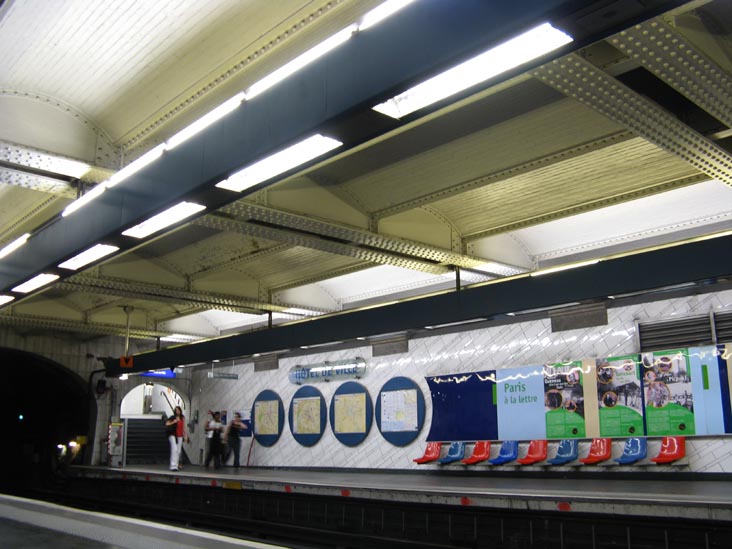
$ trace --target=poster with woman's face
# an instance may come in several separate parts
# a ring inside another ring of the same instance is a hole
[[[647,432],[649,436],[678,435],[695,435],[694,403],[688,353],[687,349],[680,349],[642,354],[643,385],[646,409]]]
[[[600,433],[602,437],[643,436],[643,417],[642,394],[638,363],[638,354],[618,357],[611,357],[596,359],[595,370],[597,389],[600,427]]]
[[[547,438],[575,438],[584,437],[586,432],[585,421],[583,378],[582,361],[545,365],[544,370],[544,397]]]

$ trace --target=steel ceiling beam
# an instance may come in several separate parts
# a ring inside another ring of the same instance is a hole
[[[0,325],[16,328],[41,329],[91,334],[102,336],[114,336],[125,337],[127,333],[126,325],[119,325],[100,323],[91,323],[41,316],[0,313]],[[166,337],[171,335],[170,331],[153,330],[130,326],[130,337],[137,339],[154,339],[160,337]],[[202,334],[183,334],[177,330],[176,334],[188,336],[192,339],[199,339],[210,337]]]
[[[235,232],[281,242],[365,261],[375,264],[388,265],[439,275],[448,273],[450,269],[446,266],[420,259],[401,256],[396,254],[368,248],[346,242],[342,242],[319,236],[285,228],[279,228],[266,225],[224,217],[220,215],[211,215],[195,220],[194,224],[223,231]]]
[[[91,205],[38,231],[25,246],[0,262],[0,292],[4,292],[42,271],[55,270],[59,263],[107,239],[120,238],[120,233],[184,199],[201,201],[211,209],[216,209],[241,197],[237,194],[215,189],[213,185],[245,166],[319,130],[343,139],[347,149],[374,138],[373,130],[369,124],[347,124],[348,118],[358,112],[377,118],[383,133],[403,123],[374,114],[370,107],[411,85],[540,22],[557,19],[575,34],[574,49],[603,37],[612,29],[624,23],[653,16],[682,2],[657,0],[636,5],[634,11],[605,14],[606,4],[600,1],[581,5],[572,0],[517,1],[513,0],[463,0],[457,3],[440,0],[423,0],[406,6],[398,15],[354,36],[348,41],[299,72],[250,101],[102,195]],[[508,79],[526,69],[520,68],[502,76]],[[272,183],[266,182],[249,190],[250,194]]]
[[[177,303],[201,309],[226,311],[253,314],[261,314],[268,311],[277,312],[283,312],[295,305],[277,305],[256,300],[242,298],[238,296],[190,291],[177,288],[106,278],[96,278],[80,275],[56,285],[58,289],[66,291],[81,292],[171,303]],[[319,313],[325,312],[318,309]]]
[[[68,181],[44,176],[24,171],[8,165],[0,165],[0,183],[8,185],[53,195],[60,197],[74,199],[77,195],[77,190]]]
[[[650,100],[641,95],[575,53],[550,62],[531,73],[546,84],[592,108],[618,123],[632,130],[645,139],[691,164],[697,170],[728,185],[732,184],[732,155]]]
[[[630,58],[637,62],[728,127],[732,129],[732,78],[662,18],[657,18],[621,32],[610,38],[609,42]]]
[[[450,250],[410,240],[385,236],[374,232],[359,229],[336,223],[317,219],[250,203],[240,201],[222,208],[222,212],[233,216],[242,221],[255,221],[274,226],[322,236],[355,245],[366,249],[384,253],[385,263],[394,256],[419,259],[442,265],[451,265],[467,268],[476,268],[490,261],[482,258],[456,253]],[[526,270],[510,265],[491,261],[492,265],[491,274],[498,277],[518,274]]]
[[[724,236],[602,261],[596,264],[539,276],[522,276],[420,299],[322,317],[252,333],[240,334],[187,346],[135,355],[133,368],[121,371],[118,357],[108,357],[104,361],[108,376],[117,375],[123,371],[142,371],[220,359],[229,359],[296,348],[300,346],[346,340],[408,330],[431,325],[495,318],[510,313],[558,306],[566,303],[604,301],[610,296],[651,291],[684,283],[708,284],[732,276],[732,236]]]

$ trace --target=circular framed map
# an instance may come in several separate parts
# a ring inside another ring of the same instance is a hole
[[[273,446],[279,439],[284,426],[284,406],[278,394],[270,390],[264,390],[256,397],[253,405],[251,414],[253,431],[253,436],[259,444],[266,447]]]
[[[289,408],[288,417],[290,430],[295,440],[300,444],[307,447],[315,445],[322,437],[327,421],[327,413],[325,400],[319,390],[311,386],[301,386],[292,398]]]
[[[356,446],[365,440],[371,427],[373,419],[373,405],[370,395],[364,386],[356,382],[350,381],[343,384],[337,389],[332,398],[329,413],[331,428],[337,440],[347,446]]]

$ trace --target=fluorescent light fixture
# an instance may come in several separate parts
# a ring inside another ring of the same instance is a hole
[[[0,295],[0,306],[8,303],[14,300],[16,298],[15,297],[7,295]]]
[[[286,309],[281,313],[288,314],[306,316],[316,316],[322,314],[322,313],[313,310],[300,308],[296,307],[291,307]]]
[[[544,23],[424,82],[372,108],[386,115],[397,119],[487,80],[569,43],[573,40],[569,35],[553,27],[548,23]]]
[[[102,244],[98,244],[64,262],[58,265],[61,268],[72,270],[76,270],[95,261],[113,253],[119,250],[119,247]]]
[[[164,337],[160,337],[161,341],[172,342],[188,342],[195,341],[202,338],[197,336],[184,334],[174,333]]]
[[[123,381],[128,380],[129,377],[128,374],[121,374],[118,379]]]
[[[21,236],[0,250],[0,259],[7,256],[25,244],[32,234],[26,233]]]
[[[228,179],[217,184],[217,187],[237,192],[244,190],[305,163],[342,145],[340,141],[318,134],[316,134],[304,140],[257,162],[232,175]]]
[[[20,293],[27,293],[46,285],[60,278],[59,275],[44,273],[42,273],[22,284],[13,288],[12,291]]]
[[[346,41],[358,30],[358,26],[354,23],[305,52],[255,83],[245,91],[246,99],[250,100],[293,74],[299,70],[327,53]]]
[[[596,259],[577,263],[548,268],[537,271],[531,273],[531,276],[539,276],[571,269],[592,265],[599,263],[600,259]]]
[[[64,218],[87,204],[102,194],[106,189],[109,181],[106,181],[97,185],[69,205],[63,210],[62,215]]]
[[[141,156],[114,174],[107,182],[107,187],[110,188],[121,182],[150,164],[162,155],[166,147],[165,143],[164,143],[157,146]]]
[[[166,141],[165,146],[165,150],[170,150],[192,137],[237,108],[245,99],[245,92],[241,92],[220,105],[176,134]]]
[[[358,30],[361,31],[365,30],[377,24],[413,2],[415,0],[390,0],[381,4],[364,15],[358,25]]]
[[[206,206],[190,202],[184,201],[123,232],[122,235],[138,238],[143,238],[160,230],[176,223],[206,209]]]

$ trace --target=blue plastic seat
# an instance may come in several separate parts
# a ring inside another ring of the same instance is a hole
[[[519,442],[517,441],[503,441],[497,457],[489,460],[490,463],[496,465],[500,465],[514,461],[518,458]]]
[[[555,458],[547,460],[551,465],[562,465],[574,461],[578,459],[578,439],[565,439],[560,441]]]
[[[446,456],[437,461],[441,464],[449,464],[457,461],[461,461],[465,456],[465,442],[452,442],[450,445]]]
[[[614,460],[620,464],[631,464],[646,458],[647,454],[647,441],[645,438],[633,437],[626,440],[623,451],[623,454]]]

